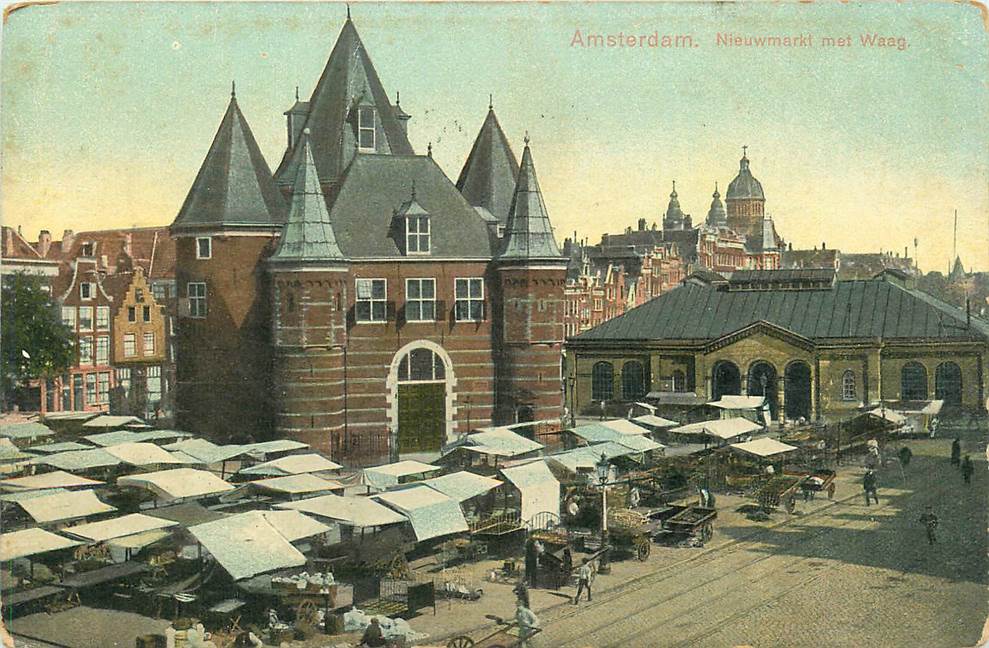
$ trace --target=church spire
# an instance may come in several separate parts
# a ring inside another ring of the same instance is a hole
[[[344,257],[337,243],[320,184],[310,144],[310,130],[305,128],[300,143],[302,147],[302,163],[298,166],[292,193],[288,217],[278,247],[271,258],[271,262],[311,262],[342,261]]]
[[[503,248],[499,258],[504,261],[536,260],[553,261],[557,260],[566,261],[561,253],[554,237],[552,227],[537,179],[527,134],[517,182],[509,211]]]

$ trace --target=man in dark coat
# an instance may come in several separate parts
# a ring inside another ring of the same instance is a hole
[[[909,447],[903,446],[899,452],[899,457],[901,465],[904,467],[908,466],[912,458],[912,452]]]
[[[925,525],[927,537],[930,545],[934,545],[936,541],[935,530],[938,524],[938,518],[933,512],[932,506],[928,505],[924,514],[922,514],[919,520],[921,523]]]
[[[956,437],[952,443],[951,448],[951,459],[950,461],[951,465],[955,466],[959,465],[960,461],[961,451],[960,440]]]
[[[876,473],[872,470],[867,470],[863,479],[863,487],[865,495],[866,505],[870,506],[870,495],[875,501],[878,506],[877,485],[877,480]]]
[[[534,539],[530,539],[526,544],[525,555],[525,576],[528,583],[529,587],[537,587],[538,554]]]
[[[962,475],[966,484],[970,484],[972,475],[974,472],[974,466],[969,456],[967,454],[961,464],[961,469]]]

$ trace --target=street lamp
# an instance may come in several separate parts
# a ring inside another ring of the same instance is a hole
[[[601,487],[602,497],[601,530],[601,544],[602,552],[600,556],[600,560],[598,572],[604,574],[610,574],[608,539],[608,532],[607,489],[610,467],[606,455],[602,452],[600,461],[596,465],[597,476]]]

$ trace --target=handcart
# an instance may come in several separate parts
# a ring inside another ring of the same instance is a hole
[[[476,640],[466,635],[457,636],[447,642],[446,648],[519,648],[526,644],[526,639],[520,636],[518,624],[513,621],[503,619],[493,615],[484,615],[489,619],[495,621],[499,627],[492,633],[482,636]],[[528,639],[542,631],[537,628],[532,628]]]
[[[684,538],[696,538],[702,541],[708,541],[713,536],[713,522],[717,516],[717,512],[714,508],[689,505],[669,505],[656,510],[650,517],[659,522],[657,536],[663,535]]]
[[[833,499],[836,491],[836,486],[835,481],[836,475],[835,471],[826,469],[811,470],[791,469],[788,468],[784,470],[784,475],[798,477],[802,479],[800,487],[803,492],[805,500],[811,499],[814,493],[823,492],[827,494],[828,499]]]
[[[793,513],[796,505],[796,493],[804,482],[805,478],[801,476],[782,474],[774,477],[767,482],[763,486],[755,495],[760,507],[767,512],[783,506],[788,513]]]

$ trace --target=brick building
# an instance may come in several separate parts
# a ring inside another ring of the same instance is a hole
[[[455,186],[429,155],[416,155],[406,135],[410,116],[389,100],[352,21],[348,17],[309,101],[297,101],[287,112],[288,145],[276,172],[272,174],[233,95],[210,149],[171,230],[177,242],[177,273],[180,292],[178,343],[178,425],[210,437],[294,437],[345,461],[370,463],[400,456],[436,454],[442,444],[477,425],[558,418],[562,407],[561,370],[566,259],[558,249],[540,191],[528,142],[518,164],[491,106]]]

